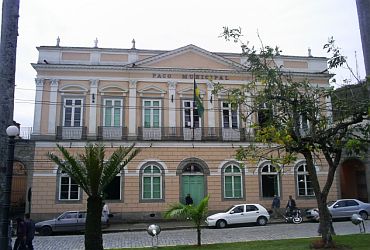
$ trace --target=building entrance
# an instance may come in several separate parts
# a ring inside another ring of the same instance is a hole
[[[352,158],[344,161],[341,166],[340,173],[341,197],[344,198],[355,198],[364,202],[368,202],[368,196],[366,178],[366,167],[364,163],[360,160],[356,158]]]

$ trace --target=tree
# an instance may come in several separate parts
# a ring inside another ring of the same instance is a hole
[[[369,98],[356,98],[349,102],[335,96],[333,88],[324,88],[310,83],[308,79],[298,80],[292,75],[284,71],[282,67],[276,64],[275,58],[279,56],[282,51],[277,47],[264,46],[262,42],[259,50],[240,41],[241,29],[229,29],[225,27],[222,36],[228,40],[232,39],[236,42],[241,42],[242,51],[248,62],[248,71],[252,78],[250,82],[237,89],[229,89],[219,84],[215,84],[215,92],[222,90],[229,92],[229,101],[233,107],[243,106],[245,111],[241,116],[246,120],[248,116],[259,114],[263,119],[252,125],[255,129],[255,142],[263,143],[266,147],[258,147],[253,143],[248,147],[238,149],[236,155],[239,160],[254,160],[266,159],[278,164],[281,171],[287,163],[293,162],[299,155],[304,157],[319,209],[322,240],[326,246],[332,246],[333,242],[332,235],[330,214],[326,205],[328,195],[334,179],[335,173],[340,163],[342,154],[345,150],[351,153],[360,153],[365,151],[369,142],[370,128],[369,118],[370,112],[370,103]],[[328,61],[329,69],[337,67],[346,63],[346,58],[342,56],[339,49],[335,46],[334,39],[330,38],[328,42],[324,47],[331,56]],[[315,162],[320,160],[322,155],[328,167],[328,174],[323,185],[319,182],[315,166]],[[370,83],[369,79],[361,85],[366,92]],[[334,121],[332,116],[333,110],[337,114]],[[330,76],[327,72],[320,72],[325,75]]]
[[[197,231],[197,245],[201,247],[201,226],[205,219],[207,215],[208,211],[208,206],[209,196],[207,196],[203,199],[202,199],[198,205],[185,205],[181,203],[177,203],[170,206],[170,207],[166,212],[165,210],[164,217],[167,218],[175,218],[175,217],[184,219],[188,218],[193,222],[196,227]]]
[[[85,231],[85,249],[90,250],[103,250],[103,243],[101,227],[101,219],[103,204],[103,190],[109,185],[113,179],[141,150],[134,148],[134,144],[129,147],[121,147],[114,151],[110,157],[106,160],[105,157],[105,150],[104,146],[96,144],[95,145],[91,144],[85,146],[85,153],[74,156],[69,153],[63,146],[56,144],[63,157],[61,158],[53,153],[48,152],[48,157],[57,164],[60,169],[68,174],[85,192],[88,196],[87,201],[87,213]]]

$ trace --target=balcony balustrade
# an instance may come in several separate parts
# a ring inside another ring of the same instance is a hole
[[[127,127],[114,126],[108,127],[110,126],[99,126],[98,129],[98,140],[127,140],[127,136],[128,132]]]
[[[86,140],[87,134],[87,128],[85,127],[72,127],[58,126],[57,129],[57,136],[56,134],[57,139],[66,140]]]

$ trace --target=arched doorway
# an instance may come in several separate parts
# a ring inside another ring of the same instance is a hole
[[[13,165],[12,190],[11,188],[11,212],[12,210],[13,215],[22,214],[24,213],[25,209],[27,190],[27,171],[25,167],[21,162],[15,161]]]
[[[364,202],[368,202],[368,198],[366,178],[366,167],[364,163],[360,160],[356,158],[351,158],[347,159],[341,164],[340,175],[341,198],[356,198]]]
[[[193,198],[194,204],[198,204],[206,195],[206,177],[209,173],[208,168],[204,161],[196,158],[191,158],[181,162],[177,170],[177,174],[180,175],[180,202],[185,204],[185,198],[188,193]]]

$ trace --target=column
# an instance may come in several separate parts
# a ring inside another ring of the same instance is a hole
[[[129,138],[137,137],[136,136],[136,113],[137,109],[136,104],[136,98],[137,94],[136,90],[137,84],[137,80],[130,80],[129,85],[129,105],[128,109],[129,111],[129,123],[128,134]]]
[[[51,79],[50,84],[50,99],[49,110],[48,129],[48,134],[51,135],[55,135],[56,131],[56,121],[57,101],[58,83],[58,79]]]
[[[168,105],[169,110],[168,117],[168,126],[171,127],[176,127],[176,82],[174,81],[169,81],[168,84],[168,92],[169,96]]]
[[[90,82],[90,97],[89,108],[88,133],[88,137],[97,137],[97,92],[99,80],[97,79],[91,79]]]
[[[333,120],[332,107],[331,98],[330,96],[326,96],[325,99],[325,103],[326,111],[327,119],[329,124],[332,124]]]
[[[214,105],[215,99],[212,93],[212,92],[214,88],[212,82],[208,81],[207,82],[207,98],[206,98],[208,103],[207,104],[208,123],[208,127],[211,128],[215,128],[216,126],[215,114]]]
[[[33,134],[36,135],[40,135],[41,131],[41,122],[42,102],[42,97],[43,93],[44,79],[40,78],[35,78],[36,91],[35,98],[35,109],[34,113],[33,130]]]

